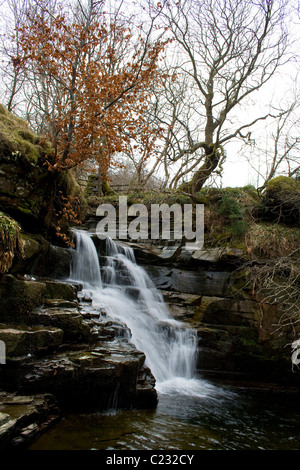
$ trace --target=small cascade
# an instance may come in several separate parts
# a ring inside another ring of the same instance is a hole
[[[92,239],[83,231],[78,230],[75,232],[76,244],[76,248],[73,252],[70,274],[71,281],[72,280],[83,282],[84,288],[90,288],[101,289],[102,287],[100,268],[98,254]]]
[[[203,391],[202,381],[194,379],[196,362],[196,332],[171,318],[161,295],[143,268],[136,264],[133,250],[129,247],[115,242],[108,237],[106,241],[107,254],[105,264],[101,266],[102,276],[101,275],[97,251],[89,233],[75,229],[74,234],[76,247],[73,257],[71,275],[72,280],[82,283],[84,291],[88,291],[92,299],[93,309],[105,310],[108,316],[126,324],[132,335],[130,340],[139,350],[144,352],[146,357],[146,363],[151,370],[156,380],[158,393],[175,389],[181,393],[202,395]]]

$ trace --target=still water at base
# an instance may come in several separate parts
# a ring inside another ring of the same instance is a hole
[[[111,240],[107,239],[107,258],[101,274],[97,252],[89,234],[77,230],[71,277],[83,284],[83,288],[93,300],[93,308],[105,308],[108,316],[123,322],[130,328],[132,341],[139,350],[144,352],[149,366],[156,379],[159,402],[156,410],[118,410],[95,414],[66,415],[48,432],[31,446],[32,450],[196,450],[223,450],[274,449],[291,450],[300,448],[300,414],[299,395],[294,400],[290,398],[241,392],[236,393],[195,376],[195,362],[197,350],[196,334],[191,328],[186,328],[171,318],[161,295],[141,267],[136,264],[132,249],[120,246]],[[126,294],[129,287],[139,294],[135,300]]]
[[[250,393],[245,391],[234,393],[219,389],[220,393],[216,393],[217,389],[205,382],[202,397],[193,395],[181,395],[166,386],[162,393],[159,393],[159,404],[156,410],[122,410],[93,414],[68,415],[62,418],[54,427],[31,446],[29,450],[195,450],[300,450],[300,409],[298,396],[293,397],[260,392]],[[200,379],[198,386],[202,384]]]

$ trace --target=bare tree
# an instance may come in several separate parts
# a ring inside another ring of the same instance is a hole
[[[176,160],[174,153],[176,142],[180,139],[177,122],[184,111],[182,104],[184,97],[184,81],[175,80],[174,70],[170,72],[170,67],[165,63],[162,69],[164,80],[151,88],[152,97],[150,105],[145,112],[145,123],[147,127],[152,129],[151,138],[151,143],[147,145],[143,142],[142,135],[137,135],[135,139],[132,139],[132,144],[127,156],[133,163],[136,169],[136,175],[139,186],[146,185],[149,179],[160,171],[160,176],[164,181],[164,185],[168,185],[171,175],[170,168]]]
[[[300,170],[300,141],[299,132],[300,134],[298,115],[299,111],[298,98],[285,110],[287,111],[283,111],[276,121],[271,124],[271,129],[265,128],[263,138],[245,139],[246,148],[243,151],[249,164],[257,175],[257,187],[261,193],[267,186],[269,181],[276,176],[283,174],[290,177],[296,177]]]
[[[2,59],[0,63],[1,82],[1,101],[6,106],[9,111],[13,111],[18,105],[17,97],[23,89],[25,77],[20,63],[21,51],[19,35],[18,30],[21,24],[25,21],[28,7],[30,2],[29,0],[22,1],[20,0],[7,0],[2,3],[1,16],[2,31],[0,35],[0,53]],[[19,97],[20,101],[24,97]]]
[[[241,123],[237,115],[243,105],[248,104],[249,98],[272,78],[278,69],[287,59],[288,38],[284,26],[286,2],[277,0],[185,0],[178,2],[172,1],[158,6],[164,13],[164,19],[181,50],[181,72],[189,78],[189,99],[186,103],[193,115],[189,122],[182,120],[181,132],[186,136],[177,143],[176,156],[177,162],[181,158],[189,162],[192,156],[197,155],[189,170],[194,172],[190,184],[190,191],[193,196],[201,189],[211,175],[219,170],[226,157],[224,146],[233,139],[242,137],[255,124],[270,117],[270,112],[260,115],[247,115]]]

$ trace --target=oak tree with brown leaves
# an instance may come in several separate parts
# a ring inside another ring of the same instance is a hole
[[[47,160],[48,168],[52,170],[68,169],[87,163],[100,166],[102,174],[109,168],[115,155],[126,150],[134,138],[137,146],[145,147],[151,140],[150,134],[158,131],[149,128],[143,116],[150,99],[149,85],[161,79],[158,67],[159,60],[166,43],[162,38],[163,33],[155,27],[155,16],[149,24],[147,31],[143,31],[142,26],[134,27],[115,16],[107,14],[104,10],[104,1],[98,2],[90,0],[85,9],[79,0],[77,6],[77,16],[70,18],[70,14],[62,8],[60,13],[54,14],[45,7],[19,29],[22,49],[21,63],[36,89],[36,100],[39,104],[43,117],[43,132],[53,141],[54,151],[52,158]]]

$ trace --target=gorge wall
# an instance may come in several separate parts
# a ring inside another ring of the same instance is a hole
[[[130,333],[125,324],[111,320],[106,312],[92,311],[90,307],[91,299],[80,297],[81,285],[66,281],[70,271],[71,249],[57,233],[57,192],[62,190],[66,196],[79,197],[82,228],[96,230],[95,208],[105,199],[84,200],[72,175],[62,175],[55,183],[43,166],[44,157],[52,150],[45,141],[30,133],[27,127],[0,107],[1,132],[3,143],[0,154],[0,223],[1,227],[0,250],[0,266],[4,266],[0,275],[0,339],[6,347],[5,363],[0,361],[0,449],[26,446],[56,421],[64,410],[102,410],[111,407],[154,408],[158,403],[152,371],[145,366],[145,354],[134,347],[128,340]],[[271,251],[272,260],[299,247],[299,183],[277,180],[270,185],[263,204],[252,189],[224,191],[205,192],[200,195],[206,207],[205,247],[201,250],[187,251],[181,243],[132,243],[138,264],[142,265],[162,294],[174,318],[197,330],[198,340],[197,370],[200,375],[211,379],[242,386],[285,391],[299,387],[299,370],[291,362],[291,345],[300,333],[295,325],[279,328],[282,315],[280,305],[266,301],[262,292],[255,289],[249,279],[252,263],[264,265]],[[159,202],[167,197],[153,193],[133,196],[133,202]],[[100,260],[105,255],[102,241],[94,237]],[[66,236],[70,235],[70,224],[63,220],[59,227]],[[167,201],[184,203],[182,196],[174,195]],[[249,217],[249,206],[255,209]],[[117,202],[112,195],[108,201]],[[251,251],[256,256],[248,258]]]

